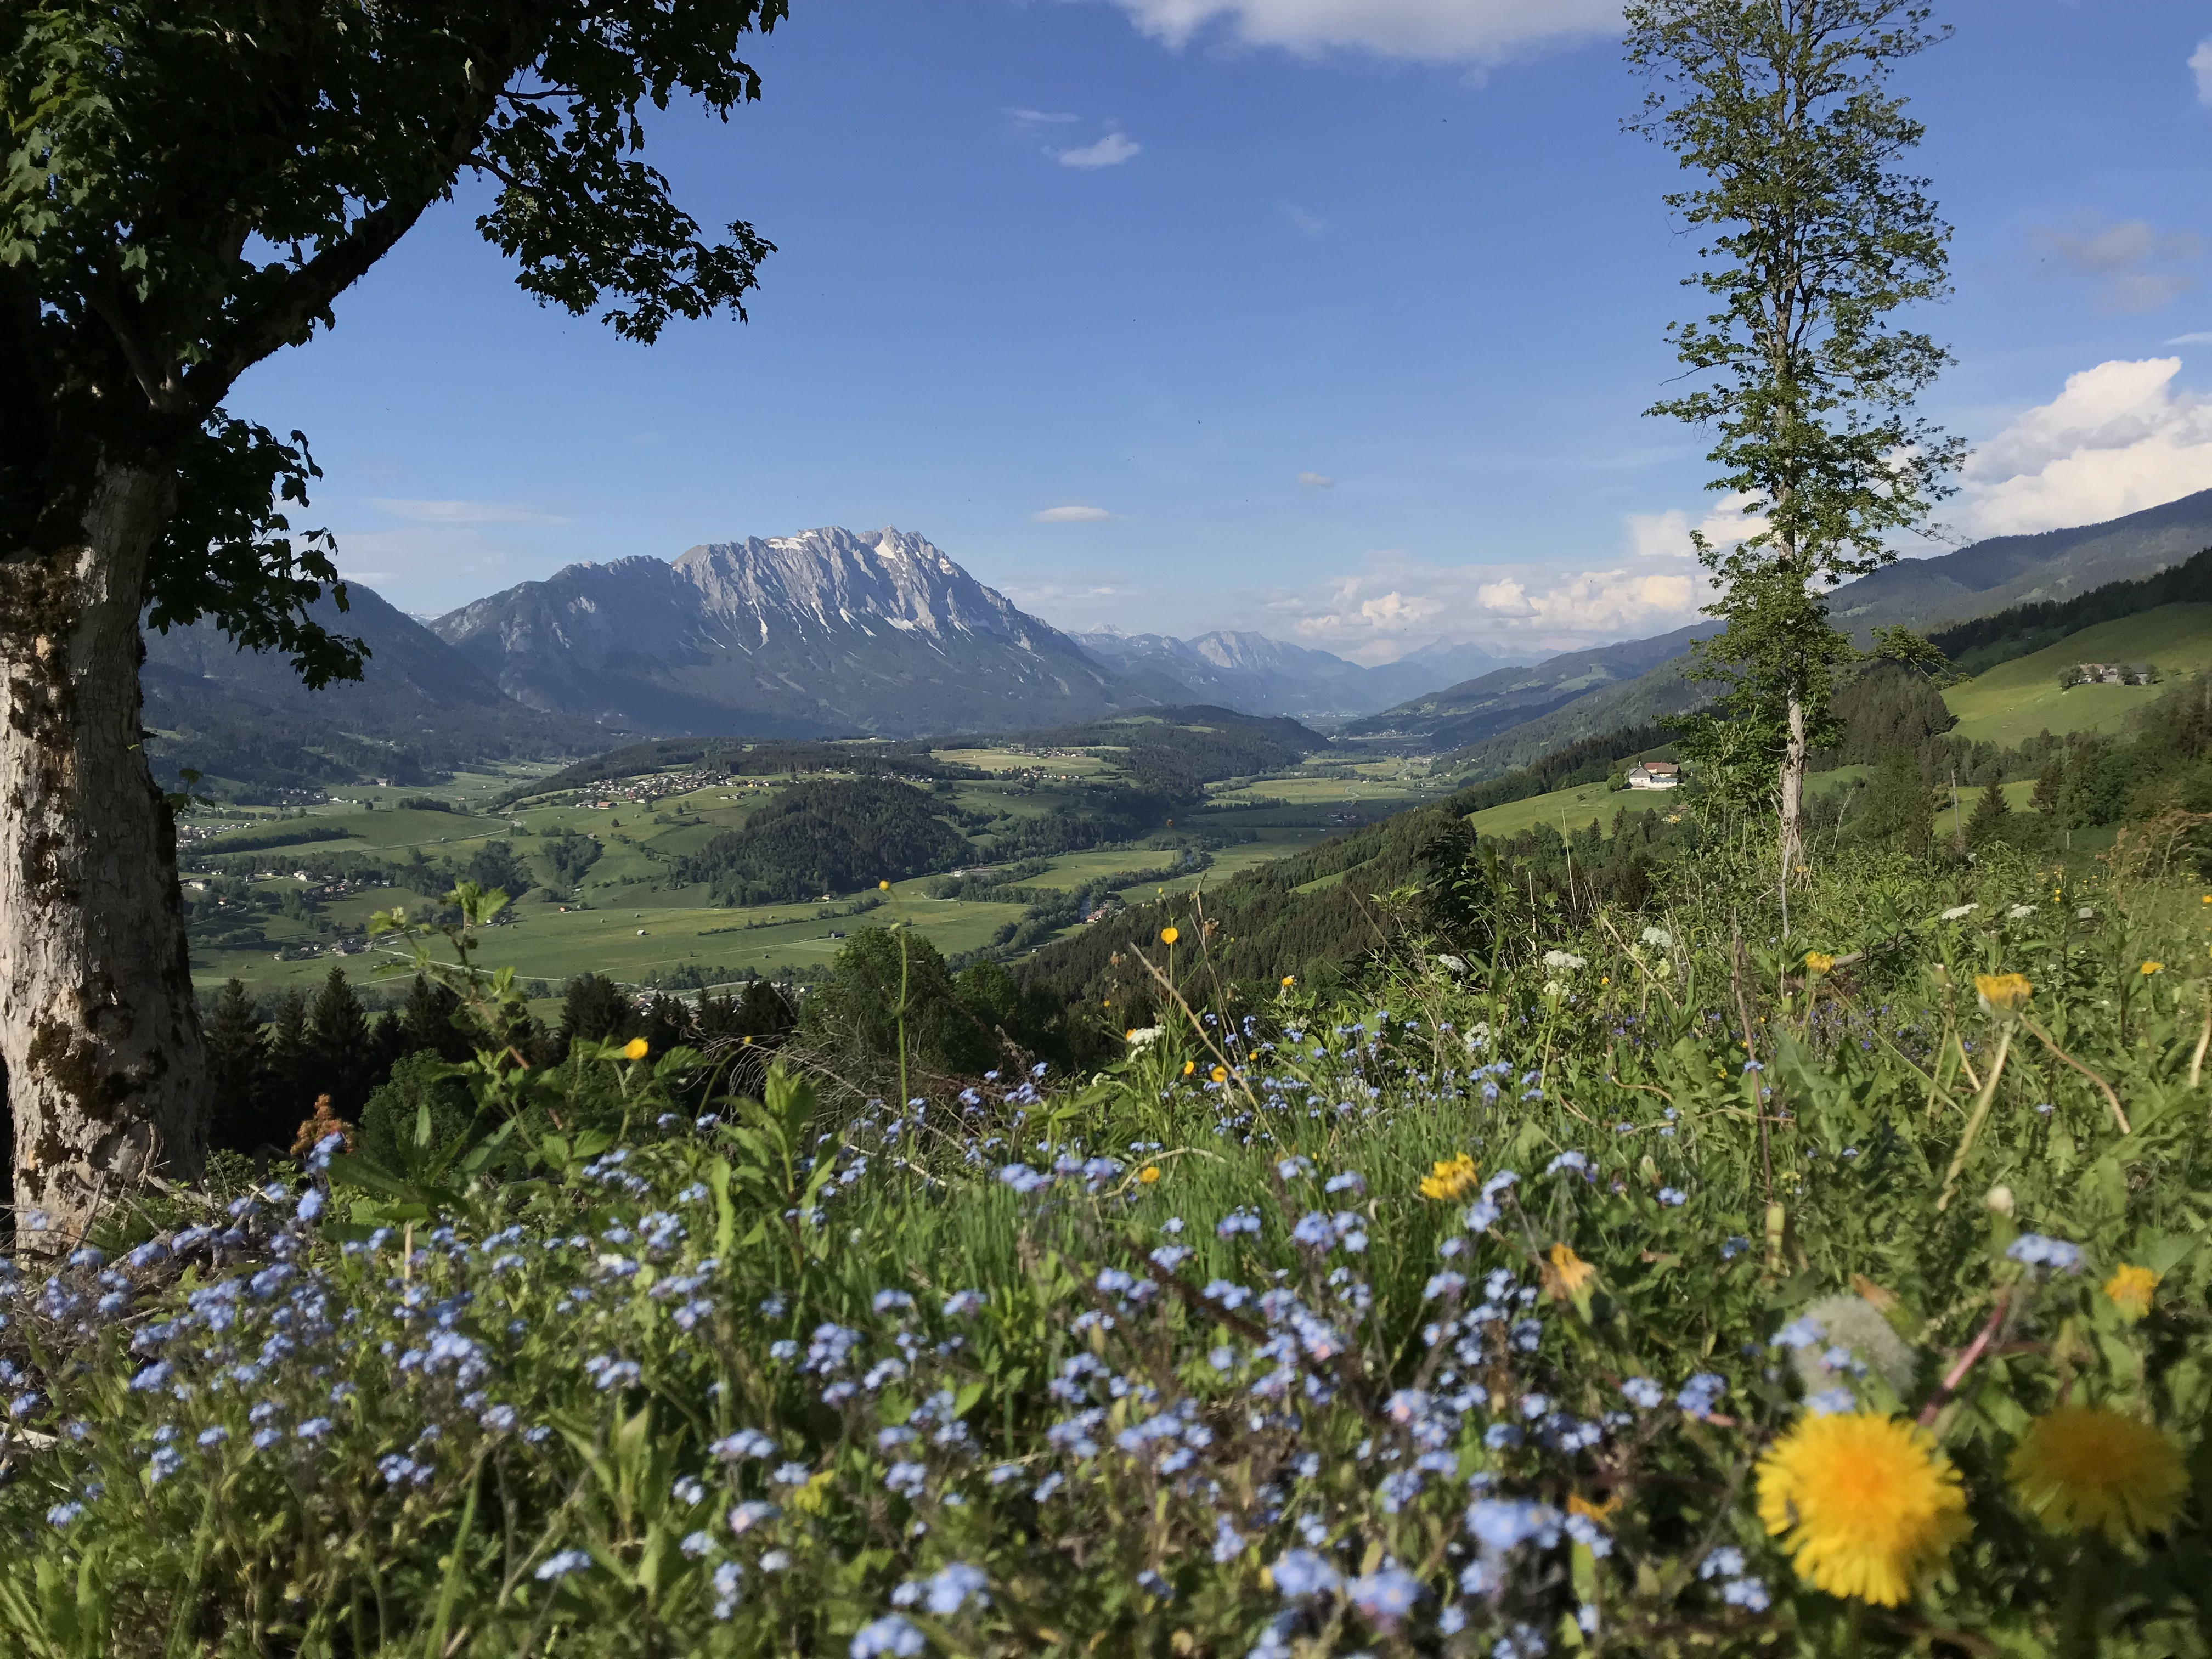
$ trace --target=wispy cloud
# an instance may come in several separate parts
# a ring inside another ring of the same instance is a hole
[[[2195,78],[2199,102],[2212,106],[2212,39],[2208,39],[2199,44],[2188,62]]]
[[[1064,505],[1042,510],[1032,514],[1032,521],[1042,524],[1092,523],[1111,520],[1118,516],[1105,508],[1086,505]]]
[[[453,526],[509,525],[550,526],[564,525],[571,521],[560,515],[515,504],[468,501],[444,501],[373,498],[369,504],[392,516],[409,522]]]
[[[1419,60],[1493,64],[1543,45],[1619,32],[1620,0],[1115,0],[1143,32],[1179,48],[1211,24],[1223,23],[1241,42],[1310,55],[1337,48]]]
[[[1071,112],[1051,112],[1018,107],[1006,111],[1009,116],[1025,127],[1074,123],[1079,117]]]
[[[1307,471],[1300,472],[1297,476],[1298,482],[1303,485],[1316,489],[1334,489],[1336,481],[1331,477],[1318,472]]]
[[[1704,582],[1691,573],[1615,568],[1561,572],[1553,565],[1439,565],[1387,551],[1370,556],[1364,570],[1340,579],[1325,592],[1287,596],[1268,607],[1295,635],[1362,663],[1389,661],[1438,640],[1474,637],[1490,647],[1511,649],[1567,650],[1613,638],[1662,631],[1694,619]]]
[[[1295,204],[1285,203],[1283,211],[1286,218],[1297,231],[1308,237],[1318,237],[1327,229],[1327,222],[1322,217]]]
[[[2163,343],[2169,347],[2184,347],[2212,345],[2212,331],[2198,331],[2179,335]]]
[[[1093,169],[1121,165],[1139,154],[1143,147],[1117,131],[1110,132],[1092,144],[1078,148],[1060,149],[1054,153],[1061,167]]]
[[[2170,267],[2196,260],[2203,251],[2199,239],[2191,233],[2159,233],[2146,221],[2137,219],[2109,223],[2090,216],[2069,228],[2039,227],[2027,233],[2030,244],[2057,260],[2065,272],[2090,280],[2099,310],[2113,314],[2142,314],[2159,310],[2197,284],[2194,275]]]

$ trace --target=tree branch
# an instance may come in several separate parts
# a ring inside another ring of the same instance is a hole
[[[495,79],[480,82],[477,92],[458,113],[444,148],[446,163],[434,188],[419,190],[410,198],[390,200],[364,215],[343,238],[325,247],[293,273],[276,296],[218,336],[207,362],[187,371],[186,380],[198,409],[210,412],[242,371],[287,344],[299,343],[337,297],[389,252],[434,203],[446,196],[461,167],[471,165],[482,133],[505,89],[505,85],[525,64],[511,45],[507,65]]]

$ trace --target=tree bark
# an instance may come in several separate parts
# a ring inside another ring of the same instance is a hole
[[[174,503],[174,476],[153,459],[132,464],[99,463],[83,491],[79,534],[0,556],[0,670],[4,670],[5,723],[0,729],[0,1057],[12,1130],[17,1248],[47,1254],[71,1248],[105,1203],[154,1171],[197,1177],[204,1164],[206,1073],[178,889],[173,817],[149,769],[141,728],[139,624],[149,557]]]
[[[1780,848],[1783,881],[1785,886],[1804,862],[1802,832],[1803,790],[1808,763],[1808,718],[1804,702],[1792,690],[1787,702],[1788,736],[1780,769],[1779,808]]]

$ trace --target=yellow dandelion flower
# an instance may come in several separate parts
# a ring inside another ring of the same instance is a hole
[[[1816,951],[1808,951],[1803,958],[1803,966],[1808,975],[1815,977],[1832,974],[1836,959],[1832,955]]]
[[[1211,1080],[1217,1084],[1225,1083],[1229,1078],[1229,1073],[1226,1068],[1220,1065],[1216,1065],[1212,1069],[1210,1073]]]
[[[648,1042],[642,1037],[635,1037],[628,1042],[621,1050],[622,1057],[635,1061],[647,1057],[649,1048]]]
[[[1617,1493],[1601,1503],[1595,1503],[1577,1494],[1571,1494],[1567,1502],[1567,1512],[1571,1515],[1580,1515],[1601,1522],[1609,1521],[1620,1509],[1622,1503],[1621,1496]]]
[[[1451,1159],[1435,1161],[1431,1175],[1420,1181],[1418,1191],[1425,1198],[1439,1200],[1455,1200],[1477,1184],[1480,1177],[1477,1167],[1469,1156],[1462,1153]]]
[[[1824,1592],[1890,1607],[1900,1605],[1970,1530],[1959,1474],[1926,1434],[1907,1420],[1863,1412],[1806,1417],[1759,1460],[1757,1490],[1759,1516],[1769,1534],[1782,1538],[1798,1573]]]
[[[878,884],[879,890],[889,891],[891,884],[886,879],[880,879]]]
[[[1289,988],[1296,985],[1296,975],[1284,975],[1280,981],[1281,988]]]
[[[2155,960],[2146,960],[2140,964],[2139,974],[2147,977],[2156,974],[2163,970],[2165,964]]]
[[[1158,1164],[1149,1164],[1139,1172],[1138,1180],[1140,1184],[1148,1186],[1158,1182],[1161,1176],[1161,1171]]]
[[[2100,1531],[2116,1541],[2166,1528],[2179,1512],[2190,1480],[2179,1449],[2157,1427],[2118,1412],[2098,1407],[2062,1406],[2033,1421],[2009,1458],[2007,1471],[2019,1501],[2057,1533]]]
[[[2025,1007],[2034,990],[2032,982],[2018,972],[1998,975],[1977,975],[1974,982],[1984,1012],[1994,1015],[2016,1013]]]
[[[1180,937],[1178,929],[1171,925],[1162,929],[1159,937],[1162,942],[1170,945],[1176,943]]]
[[[1125,1031],[1125,1042],[1133,1042],[1136,1036],[1137,1028],[1127,1028]]]
[[[1569,1297],[1578,1293],[1595,1278],[1595,1269],[1564,1242],[1553,1243],[1548,1253],[1549,1266],[1543,1273],[1548,1286],[1555,1286],[1559,1292]]]
[[[2161,1276],[2147,1267],[2122,1264],[2103,1286],[2104,1293],[2113,1302],[2124,1316],[2132,1321],[2144,1317],[2151,1308],[2154,1293]]]
[[[1182,1066],[1182,1075],[1187,1077],[1192,1075],[1196,1069],[1194,1060],[1186,1060]]]

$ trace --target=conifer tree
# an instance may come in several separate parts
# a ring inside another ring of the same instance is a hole
[[[210,1125],[210,1146],[248,1152],[270,1139],[264,1121],[267,1105],[266,1055],[258,1011],[242,981],[233,977],[223,985],[204,1030],[212,1101]]]
[[[334,965],[310,1008],[307,1024],[308,1046],[319,1069],[319,1092],[331,1095],[334,1110],[343,1118],[356,1119],[374,1085],[375,1047],[366,1013],[342,969]]]
[[[2034,812],[2054,817],[2062,803],[2066,772],[2065,760],[2063,755],[2054,755],[2046,763],[2039,775],[2030,798],[2030,805]]]
[[[567,988],[560,1028],[561,1035],[568,1040],[593,1041],[627,1036],[635,1018],[619,987],[612,981],[588,974],[578,976]]]
[[[460,1005],[459,995],[442,981],[418,973],[410,985],[409,996],[400,1017],[404,1044],[403,1052],[434,1051],[442,1060],[458,1063],[468,1058],[473,1048],[468,1035],[454,1024],[453,1017]]]
[[[1966,824],[1966,837],[1969,846],[1978,848],[2003,837],[2009,825],[2011,810],[2005,798],[2002,781],[1993,781],[1984,786]]]
[[[307,1003],[297,989],[288,992],[279,1004],[266,1039],[263,1127],[265,1144],[289,1152],[297,1126],[312,1114],[315,1096],[325,1091],[316,1082],[318,1066],[310,1039]]]

